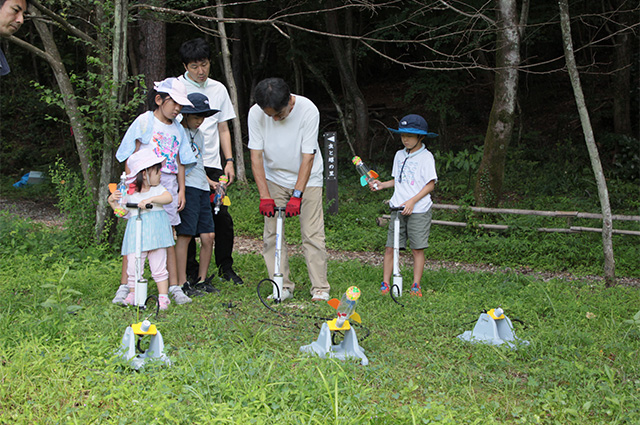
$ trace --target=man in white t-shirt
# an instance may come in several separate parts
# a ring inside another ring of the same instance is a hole
[[[199,129],[204,137],[204,163],[206,172],[210,181],[211,193],[215,192],[220,176],[224,174],[228,177],[230,185],[234,180],[235,176],[231,137],[228,121],[235,118],[236,114],[226,87],[218,81],[209,78],[210,64],[210,46],[202,37],[184,42],[178,51],[186,71],[179,79],[185,84],[188,93],[200,93],[205,95],[209,100],[211,107],[221,112],[205,119]],[[214,256],[220,277],[225,280],[230,280],[237,284],[243,284],[242,279],[234,272],[232,255],[234,239],[233,221],[227,206],[222,206],[217,213],[213,215],[215,227],[215,235]],[[197,276],[198,264],[195,259],[195,241],[191,241],[187,263],[187,273],[192,280],[199,278],[205,279],[207,276]],[[223,159],[220,155],[222,150]]]
[[[275,268],[276,223],[274,207],[286,207],[286,217],[300,216],[301,237],[311,285],[312,301],[325,301],[329,299],[330,286],[327,280],[327,258],[325,244],[322,191],[323,185],[323,163],[318,143],[319,121],[319,111],[312,101],[302,96],[291,94],[288,85],[280,78],[268,78],[258,83],[253,91],[257,104],[250,109],[248,117],[249,139],[253,174],[260,194],[260,212],[264,217],[264,249],[263,254],[271,279]],[[281,271],[284,278],[282,300],[292,297],[295,284],[290,280],[286,244],[282,242]]]

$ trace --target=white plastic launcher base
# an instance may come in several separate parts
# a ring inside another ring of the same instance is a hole
[[[355,331],[352,327],[345,331],[343,341],[337,345],[332,345],[331,338],[331,331],[326,321],[322,326],[317,340],[311,344],[300,347],[300,351],[317,355],[321,358],[336,358],[342,360],[349,358],[359,358],[363,366],[369,363],[362,347],[358,343]]]
[[[481,343],[495,345],[507,344],[511,349],[516,349],[518,345],[529,345],[528,341],[519,339],[515,335],[512,324],[509,318],[500,311],[500,314],[496,316],[495,310],[490,310],[489,312],[481,314],[473,330],[465,332],[457,337],[472,343]]]
[[[170,367],[171,361],[164,353],[164,344],[162,336],[160,332],[156,330],[154,334],[150,334],[149,348],[142,353],[136,355],[136,334],[130,325],[126,329],[122,339],[121,346],[117,353],[122,358],[129,363],[134,369],[138,370],[144,366],[147,362],[154,361],[161,361]]]

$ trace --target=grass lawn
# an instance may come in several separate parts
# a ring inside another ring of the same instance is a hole
[[[256,284],[267,275],[261,255],[236,255],[236,267],[248,283],[241,287],[220,283],[221,294],[196,298],[191,305],[175,306],[154,320],[163,336],[173,367],[151,365],[136,373],[114,356],[126,327],[137,319],[134,310],[110,304],[119,279],[119,259],[96,248],[79,249],[62,233],[0,214],[0,282],[0,424],[168,424],[172,423],[271,424],[629,424],[640,423],[640,328],[627,322],[639,310],[638,288],[624,287],[605,288],[590,281],[543,280],[510,273],[427,272],[423,278],[423,298],[403,297],[404,308],[377,292],[382,270],[356,261],[329,263],[329,278],[335,298],[352,284],[364,292],[357,307],[365,326],[356,330],[371,364],[323,359],[301,355],[298,348],[315,340],[323,317],[331,317],[334,311],[328,305],[311,303],[303,258],[295,257],[291,260],[292,278],[300,284],[293,300],[278,308],[298,316],[281,317],[267,310],[256,297]],[[517,335],[531,344],[518,350],[463,342],[455,337],[472,328],[481,311],[501,305],[513,320]],[[402,270],[406,280],[411,274],[410,268]]]

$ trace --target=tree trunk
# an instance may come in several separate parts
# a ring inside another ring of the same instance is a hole
[[[153,82],[163,80],[166,76],[166,24],[155,12],[149,11],[144,11],[140,14],[144,17],[140,21],[139,35],[138,39],[139,61],[140,73],[144,75],[147,89],[153,87]],[[151,3],[156,6],[163,6],[165,2],[158,0]]]
[[[621,32],[615,36],[614,71],[612,75],[613,112],[614,130],[615,133],[629,136],[633,136],[631,120],[631,73],[633,52],[632,48],[633,38],[633,32],[630,28],[629,30]],[[632,24],[633,14],[626,12],[621,17],[622,23],[629,28]],[[617,3],[616,6],[622,6]]]
[[[368,143],[369,119],[368,106],[364,97],[359,87],[352,63],[352,58],[349,47],[342,39],[335,37],[330,37],[329,42],[337,68],[338,68],[342,86],[346,99],[347,116],[351,115],[351,121],[348,126],[351,132],[355,132],[355,147],[357,151],[361,153],[366,151]],[[326,24],[328,32],[335,34],[339,34],[338,15],[336,11],[330,11],[326,13]]]
[[[246,107],[247,97],[245,93],[243,81],[244,59],[243,30],[244,24],[239,22],[232,25],[233,40],[231,43],[231,50],[232,52],[231,59],[234,78],[236,85],[238,101],[237,108],[241,113],[240,118],[241,122],[247,121],[245,119],[246,111],[250,108]],[[234,16],[239,17],[243,16],[244,10],[244,5],[240,4],[236,4],[233,8]]]
[[[501,199],[507,150],[513,132],[517,99],[518,75],[518,68],[520,61],[520,39],[517,18],[516,0],[497,0],[497,18],[496,72],[494,86],[494,99],[484,143],[484,154],[477,175],[475,189],[476,205],[497,206]]]
[[[592,128],[582,89],[573,49],[571,33],[568,0],[559,0],[560,16],[565,59],[574,94],[585,139],[597,185],[603,219],[602,233],[604,257],[604,274],[606,286],[609,287],[615,284],[615,266],[612,241],[612,219],[607,186],[594,137]]]
[[[340,123],[345,134],[345,140],[349,146],[350,149],[353,156],[357,155],[353,144],[353,138],[346,125],[346,120],[338,99],[338,97],[332,89],[329,83],[320,70],[310,61],[306,57],[302,57],[302,61],[309,70],[322,85],[329,95],[336,109]]]
[[[32,20],[42,41],[45,51],[41,50],[34,46],[22,40],[12,36],[11,41],[36,54],[48,62],[52,69],[61,93],[65,107],[65,111],[69,119],[72,129],[84,181],[88,190],[93,196],[97,196],[98,178],[91,168],[91,159],[87,143],[87,135],[82,123],[82,115],[78,108],[78,103],[68,74],[54,40],[52,32],[42,18],[42,13],[34,7],[29,7],[29,11],[36,18]]]
[[[222,0],[216,0],[216,12],[219,19],[218,24],[218,29],[221,39],[220,39],[224,71],[232,103],[234,107],[236,116],[233,120],[233,134],[234,138],[236,174],[237,179],[243,183],[247,183],[241,132],[241,126],[238,109],[238,97],[236,85],[231,64],[228,42],[225,25],[222,19],[224,18],[224,9]]]
[[[124,103],[125,97],[124,87],[127,77],[127,36],[128,0],[116,0],[114,6],[114,24],[111,62],[111,104],[109,108],[105,108],[104,113],[109,115],[108,122],[113,123],[109,127],[112,131],[105,131],[103,138],[103,146],[97,199],[96,215],[94,231],[94,237],[99,241],[104,229],[109,210],[107,199],[109,195],[108,185],[112,180],[114,172],[114,144],[119,137],[117,133],[118,105]],[[109,70],[103,69],[104,75],[109,75]],[[104,58],[106,67],[108,58]]]

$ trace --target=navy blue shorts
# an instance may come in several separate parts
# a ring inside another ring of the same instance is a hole
[[[211,192],[191,187],[185,187],[185,196],[186,204],[184,209],[179,212],[181,223],[175,227],[177,235],[195,236],[204,233],[214,233],[215,230],[209,196]]]

